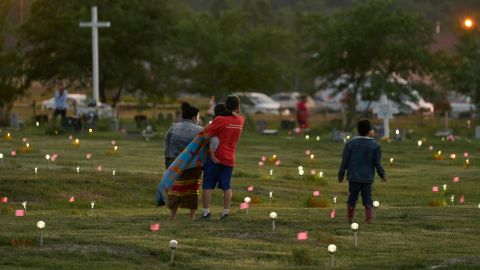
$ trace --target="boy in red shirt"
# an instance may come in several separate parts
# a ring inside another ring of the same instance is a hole
[[[204,172],[202,188],[203,188],[203,194],[202,198],[203,204],[203,218],[208,220],[211,216],[209,209],[212,191],[217,186],[224,191],[224,209],[220,219],[228,217],[231,203],[232,193],[230,185],[233,169],[235,165],[235,148],[243,129],[244,121],[243,117],[239,116],[240,106],[240,99],[234,95],[229,95],[226,99],[225,103],[226,111],[225,116],[217,116],[212,122],[204,131],[211,137],[215,136],[218,137],[220,143],[215,153],[218,163],[209,158],[204,166]]]

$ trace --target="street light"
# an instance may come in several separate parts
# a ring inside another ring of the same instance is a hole
[[[472,19],[468,18],[466,18],[463,23],[466,28],[469,29],[473,28],[474,24],[474,21]]]

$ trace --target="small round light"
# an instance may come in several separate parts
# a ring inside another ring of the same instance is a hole
[[[464,20],[464,26],[467,28],[472,28],[473,24],[474,24],[472,19],[467,18],[467,19]]]
[[[40,229],[44,229],[45,227],[45,222],[43,221],[38,221],[37,224],[37,228]]]
[[[251,198],[249,197],[245,197],[244,200],[245,203],[250,203],[251,202]]]
[[[358,230],[359,226],[358,223],[352,223],[351,225],[351,229],[354,231]]]
[[[328,252],[332,254],[336,252],[337,248],[336,245],[332,244],[331,243],[328,247]]]
[[[48,154],[46,154],[45,157],[46,160],[50,160],[51,156]]]
[[[270,216],[271,219],[276,219],[277,217],[277,213],[275,212],[271,212],[269,216]]]
[[[379,207],[380,204],[379,201],[375,201],[374,200],[373,205],[375,208]]]
[[[172,249],[176,249],[178,245],[178,244],[177,240],[171,240],[170,243],[170,248]]]

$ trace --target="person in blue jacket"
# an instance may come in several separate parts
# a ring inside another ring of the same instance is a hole
[[[342,162],[338,174],[338,181],[342,183],[346,170],[349,183],[349,196],[347,204],[347,216],[349,224],[353,222],[355,209],[359,194],[360,192],[362,196],[362,201],[365,208],[365,222],[369,224],[373,222],[373,211],[372,186],[374,181],[375,169],[382,182],[388,181],[381,163],[381,146],[372,138],[373,134],[371,123],[367,120],[362,120],[358,122],[357,128],[359,136],[355,137],[345,145]]]

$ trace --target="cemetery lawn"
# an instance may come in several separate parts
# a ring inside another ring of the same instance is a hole
[[[348,182],[338,183],[336,177],[344,144],[331,141],[326,133],[318,143],[315,139],[317,134],[313,131],[309,139],[288,137],[285,133],[278,136],[262,136],[252,131],[245,131],[238,146],[237,162],[232,183],[234,195],[231,216],[226,220],[219,220],[223,205],[222,191],[214,190],[211,221],[188,220],[188,210],[180,209],[176,221],[169,220],[169,210],[155,207],[155,190],[164,169],[162,138],[158,137],[149,142],[115,133],[79,134],[80,147],[72,146],[67,134],[48,136],[41,129],[30,129],[13,133],[14,141],[0,140],[0,152],[5,154],[0,170],[0,197],[8,196],[8,204],[0,204],[0,269],[168,269],[170,256],[169,241],[176,238],[179,244],[175,259],[175,269],[327,269],[331,260],[326,246],[334,242],[337,246],[336,269],[429,269],[433,266],[443,266],[436,269],[480,269],[480,263],[480,181],[480,142],[463,139],[452,143],[420,133],[402,142],[382,142],[383,163],[388,175],[388,183],[375,182],[373,196],[380,203],[373,226],[363,223],[364,214],[360,203],[356,215],[360,227],[358,232],[359,246],[354,248],[352,233],[345,217]],[[301,164],[308,176],[311,169],[324,172],[324,180],[300,178],[296,170]],[[257,165],[261,156],[271,157],[274,153],[281,161],[280,168],[268,163],[262,168]],[[35,226],[38,220],[45,220],[44,246],[39,248],[39,232]],[[238,205],[249,195],[252,199],[248,216]],[[22,209],[21,201],[27,201],[27,216],[15,218],[15,209]],[[269,216],[270,211],[278,212],[277,229],[273,233]],[[28,137],[32,150],[28,153],[21,153],[22,137]],[[323,208],[307,206],[314,190],[320,190],[320,196],[314,198],[313,204],[327,206]],[[338,195],[335,219],[330,218],[333,195]],[[296,234],[303,231],[310,233],[308,241],[296,241]],[[45,154],[58,153],[58,160],[47,165]],[[464,170],[464,152],[469,152],[471,167]],[[119,154],[111,155],[112,139],[116,139]],[[434,161],[433,153],[442,150],[444,160]],[[148,229],[153,222],[161,224],[158,233]],[[308,148],[316,156],[312,162],[304,153]],[[426,135],[426,141],[421,148],[417,148],[417,140]],[[93,216],[90,209],[90,201],[96,201]],[[441,193],[432,193],[432,186],[439,186]],[[17,150],[17,158],[10,157],[10,150]],[[453,176],[460,176],[460,183],[452,183]],[[447,184],[446,196],[442,194],[442,184]],[[103,165],[103,172],[96,172],[97,165]],[[450,153],[456,153],[456,161],[449,158]],[[450,204],[450,194],[455,195],[454,204]],[[92,153],[92,160],[86,160],[86,153]],[[254,186],[254,192],[247,192],[247,186]],[[268,195],[271,190],[274,195],[270,204]],[[458,203],[461,195],[466,199],[464,204]],[[388,165],[391,156],[394,160],[393,168]],[[76,198],[72,205],[68,201],[72,195]],[[428,145],[434,145],[435,151],[428,151]],[[76,166],[80,166],[80,176],[76,172]],[[38,176],[34,174],[34,167],[38,167]],[[440,206],[445,198],[448,206]],[[273,168],[273,177],[267,176]],[[197,218],[202,214],[200,205]],[[111,176],[114,168],[117,176]]]

